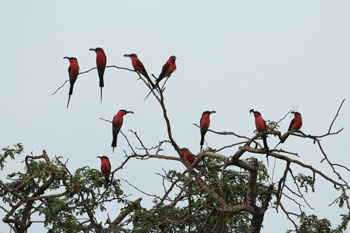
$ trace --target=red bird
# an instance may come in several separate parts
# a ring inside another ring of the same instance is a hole
[[[152,87],[153,89],[154,85],[149,76],[142,62],[141,62],[136,54],[132,53],[133,54],[125,54],[124,57],[130,57],[131,59],[132,65],[135,71],[143,75],[147,80]]]
[[[151,91],[157,87],[158,87],[159,82],[166,77],[170,77],[172,73],[176,70],[176,63],[175,65],[176,56],[171,56],[164,65],[163,64],[162,70],[154,85],[152,89],[147,95],[145,98],[145,99],[149,98],[147,97],[153,92]]]
[[[196,157],[190,152],[188,148],[181,148],[182,154],[186,160],[190,162],[192,164],[196,161]]]
[[[161,80],[167,77],[170,77],[172,73],[176,70],[176,63],[175,65],[176,56],[171,56],[165,64],[163,65],[162,70],[158,78],[157,79],[153,89],[156,88]]]
[[[70,63],[70,65],[68,69],[69,77],[70,84],[69,95],[67,106],[68,109],[70,98],[73,93],[73,88],[79,74],[79,67],[77,59],[74,57],[67,57],[67,56],[62,59],[68,59]]]
[[[111,165],[108,157],[106,156],[96,156],[101,159],[101,173],[105,176],[105,180],[107,184],[108,184],[110,180],[109,181],[109,177],[111,170]]]
[[[129,113],[135,113],[132,111],[121,110],[114,116],[112,124],[112,128],[113,138],[111,146],[113,147],[113,151],[114,153],[114,148],[117,147],[117,137],[120,130],[122,126],[123,122],[123,116]]]
[[[290,112],[294,114],[294,119],[292,120],[288,129],[288,131],[295,130],[299,130],[302,126],[302,117],[300,113],[298,112],[291,111],[293,112]]]
[[[290,112],[294,114],[294,119],[291,120],[293,121],[291,121],[289,126],[288,131],[289,132],[291,131],[295,131],[299,130],[302,126],[302,117],[300,113],[298,112],[291,111],[293,112]],[[289,134],[290,133],[285,134],[285,137],[281,139],[281,143],[285,143],[283,142],[288,138]]]
[[[210,125],[210,114],[215,113],[217,112],[215,111],[204,111],[202,114],[200,121],[200,131],[201,135],[200,146],[200,148],[202,152],[202,146],[203,148],[205,134],[206,134],[208,129]]]
[[[94,48],[88,49],[91,51],[95,51],[96,53],[96,64],[98,72],[99,78],[99,84],[101,91],[101,103],[102,101],[102,89],[104,86],[104,78],[103,80],[104,73],[106,66],[107,59],[105,53],[103,49],[99,47],[95,48],[94,50]]]
[[[265,149],[269,150],[268,149],[268,147],[266,139],[266,131],[267,129],[265,120],[262,117],[260,112],[256,111],[253,110],[255,109],[251,109],[250,112],[251,114],[252,112],[254,113],[256,129],[259,132],[263,132],[262,136]]]

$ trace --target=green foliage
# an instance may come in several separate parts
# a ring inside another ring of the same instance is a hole
[[[37,205],[32,207],[40,215],[44,216],[44,225],[49,232],[78,232],[86,229],[88,225],[80,223],[82,218],[86,219],[88,212],[93,216],[99,211],[106,211],[105,202],[115,201],[127,204],[126,197],[120,187],[120,179],[114,179],[107,185],[100,171],[86,167],[81,168],[77,170],[72,174],[68,171],[65,165],[61,162],[59,157],[54,158],[56,159],[51,160],[51,164],[46,163],[44,159],[32,159],[30,158],[26,160],[26,168],[24,172],[19,171],[11,173],[7,176],[11,181],[4,184],[13,190],[9,192],[2,186],[0,186],[0,196],[3,203],[7,203],[10,206],[21,201],[21,198],[35,197],[40,189],[47,184],[50,184],[40,195],[44,195],[49,196],[53,194],[63,194],[57,197],[53,197],[37,200]],[[15,154],[20,154],[24,149],[19,143],[16,149],[4,149],[6,157],[10,156],[12,159]],[[16,210],[16,215],[19,216],[23,215],[25,207],[24,205]],[[98,229],[103,229],[99,224],[93,228]],[[74,186],[78,187],[78,190],[74,190]],[[47,182],[53,178],[53,182]]]
[[[278,123],[274,121],[266,120],[266,124],[267,130],[273,131],[277,131],[279,127]]]
[[[18,143],[14,145],[14,148],[8,148],[10,147],[2,148],[2,153],[0,155],[0,169],[3,170],[5,164],[5,160],[9,157],[12,159],[15,159],[15,156],[21,154],[23,151],[23,145],[20,143]]]
[[[311,188],[312,192],[315,192],[314,185],[314,181],[313,177],[304,175],[304,174],[299,173],[295,178],[298,183],[300,187],[300,188],[304,188],[304,190],[307,194],[309,188]]]

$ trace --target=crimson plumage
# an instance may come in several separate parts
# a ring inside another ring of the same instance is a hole
[[[154,85],[147,72],[142,62],[141,62],[136,54],[132,53],[133,54],[127,54],[123,55],[126,57],[130,57],[131,59],[132,65],[135,71],[143,75],[147,80],[152,87],[153,89]]]
[[[206,134],[208,129],[210,125],[210,115],[213,113],[215,113],[215,111],[204,111],[202,114],[200,121],[200,128],[201,138],[200,143],[201,150],[202,152],[202,146],[203,148],[205,134]]]
[[[111,165],[108,157],[106,156],[99,156],[97,157],[101,159],[101,172],[104,176],[107,184],[108,182],[109,184],[109,177],[111,170]]]
[[[104,86],[104,74],[106,66],[107,58],[103,49],[99,47],[95,48],[94,50],[94,48],[88,49],[91,51],[95,51],[96,53],[96,64],[99,77],[99,86],[101,90],[101,103],[102,101],[102,89]]]
[[[192,164],[196,161],[196,157],[192,154],[188,148],[181,148],[182,156],[183,154],[184,158]]]
[[[294,113],[294,117],[291,121],[289,126],[288,131],[281,139],[280,143],[284,143],[289,136],[289,135],[291,132],[292,131],[299,130],[302,126],[302,117],[300,113],[292,111],[293,115]]]
[[[254,113],[254,114],[256,130],[259,132],[263,132],[262,137],[265,149],[269,149],[268,148],[266,137],[266,133],[267,129],[265,120],[263,119],[260,112],[256,111],[253,110],[255,109],[252,109],[249,111]]]
[[[167,77],[171,76],[171,75],[176,69],[176,63],[175,65],[176,56],[171,56],[164,65],[163,64],[162,70],[160,74],[155,83],[154,88],[156,88],[161,80]]]
[[[71,96],[73,93],[73,91],[74,85],[76,81],[79,74],[79,65],[77,59],[74,57],[65,57],[62,59],[68,59],[70,63],[68,70],[70,84],[69,95],[67,104],[67,108],[68,108]]]
[[[295,111],[291,112],[294,113],[294,117],[290,123],[288,130],[288,131],[293,130],[299,130],[302,126],[302,117],[300,113],[298,112],[293,112]]]
[[[124,115],[128,114],[129,113],[134,113],[131,111],[129,111],[122,109],[114,116],[112,123],[112,130],[113,138],[111,146],[113,147],[113,152],[114,150],[114,148],[117,147],[117,137],[121,128],[123,123],[123,119]]]

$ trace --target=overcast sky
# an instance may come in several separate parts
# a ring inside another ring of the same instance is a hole
[[[0,14],[1,37],[0,74],[2,83],[0,87],[0,105],[4,111],[0,115],[0,148],[22,142],[26,153],[40,154],[45,148],[50,156],[60,155],[69,160],[68,167],[73,170],[79,167],[88,166],[99,169],[101,163],[95,156],[106,155],[110,157],[113,168],[119,166],[124,157],[123,150],[129,151],[123,137],[119,137],[117,148],[113,154],[110,146],[112,138],[111,125],[98,119],[100,117],[112,119],[119,109],[133,110],[135,114],[124,117],[123,131],[136,130],[147,146],[153,146],[166,137],[166,130],[160,107],[152,96],[146,101],[142,101],[148,91],[134,73],[113,69],[106,69],[103,101],[100,105],[97,70],[78,77],[70,104],[67,110],[68,84],[53,97],[52,92],[68,78],[68,61],[61,59],[65,56],[76,56],[82,72],[95,66],[95,54],[87,49],[100,46],[106,51],[108,65],[131,67],[130,59],[121,56],[126,53],[137,53],[148,71],[158,76],[164,63],[172,54],[177,56],[177,70],[167,83],[166,102],[175,140],[195,153],[199,151],[199,130],[191,124],[198,123],[202,112],[206,110],[216,110],[218,114],[212,115],[211,128],[220,131],[230,131],[249,136],[253,136],[254,120],[248,111],[252,108],[260,111],[265,120],[278,120],[294,107],[302,113],[304,122],[302,130],[307,133],[318,135],[326,132],[342,99],[349,97],[350,53],[350,27],[349,1],[324,1],[320,0],[296,1],[130,1],[1,1]],[[183,165],[170,161],[149,160],[145,161],[132,161],[116,176],[126,179],[144,191],[162,193],[162,186],[155,172],[162,172],[162,168],[184,170]],[[349,166],[348,154],[345,149],[349,139],[349,103],[346,101],[334,129],[345,128],[340,135],[322,140],[325,149],[332,161]],[[309,212],[332,219],[332,224],[338,224],[340,209],[328,206],[337,196],[327,191],[333,186],[325,184],[318,176],[316,194],[309,196],[309,201],[316,210],[304,209]],[[300,153],[300,160],[324,171],[329,174],[330,168],[318,162],[323,158],[312,141],[291,137],[282,147]],[[293,227],[283,214],[270,209],[265,216],[263,233],[282,232]],[[211,147],[216,148],[239,141],[233,137],[225,137],[208,133],[206,139]],[[0,173],[0,177],[23,166],[19,161],[9,162],[6,170]],[[124,190],[132,195],[130,201],[143,195],[122,182]],[[276,177],[284,170],[284,163],[277,163]],[[290,117],[281,123],[282,131],[288,129]],[[29,232],[46,232],[42,228],[35,226]],[[1,222],[0,231],[5,232],[10,229]],[[149,207],[152,200],[143,200],[142,204]],[[229,157],[235,150],[228,150],[223,153]],[[277,141],[273,138],[268,138],[272,145]],[[171,150],[167,150],[168,155],[177,155]],[[132,135],[127,133],[131,140],[136,143]],[[0,211],[0,218],[5,212]],[[258,158],[265,161],[263,156]]]

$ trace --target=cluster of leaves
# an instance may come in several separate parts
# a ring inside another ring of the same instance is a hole
[[[38,198],[34,200],[39,204],[33,207],[31,211],[44,216],[44,226],[51,232],[61,232],[82,231],[91,227],[92,221],[95,229],[102,228],[102,224],[96,222],[95,215],[97,211],[106,211],[105,204],[107,202],[116,201],[120,203],[126,203],[126,197],[120,187],[120,179],[113,179],[107,187],[104,179],[100,171],[86,167],[77,169],[74,174],[70,173],[65,164],[61,162],[60,157],[57,157],[48,164],[44,159],[26,159],[26,167],[25,171],[18,171],[8,174],[7,178],[11,181],[4,184],[13,191],[8,191],[2,186],[0,186],[0,195],[3,203],[11,207],[27,198],[34,198],[38,197],[38,189],[46,188],[41,196],[45,195],[45,198]],[[23,147],[16,146],[15,149],[2,149],[6,152],[0,155],[0,157],[9,156],[12,158],[23,151]],[[27,205],[25,201],[22,206],[16,209],[15,215],[20,219]],[[48,180],[53,178],[54,180],[48,187],[44,187]],[[81,221],[81,219],[89,219],[89,221]]]

